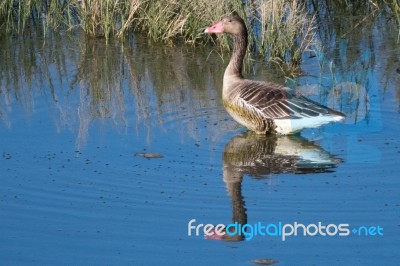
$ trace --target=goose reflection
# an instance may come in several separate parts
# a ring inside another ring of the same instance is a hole
[[[227,191],[230,197],[233,211],[232,223],[237,223],[241,225],[247,224],[247,216],[244,198],[242,195],[242,181],[244,175],[249,175],[255,178],[262,178],[273,174],[290,173],[297,173],[306,174],[326,172],[332,172],[336,165],[342,162],[342,160],[332,155],[311,141],[309,141],[297,135],[285,136],[272,136],[258,135],[252,132],[247,132],[243,134],[233,137],[224,150],[222,159],[223,167],[223,180],[226,186]],[[220,236],[215,234],[209,238],[228,241],[239,241],[244,240],[243,234],[226,235]]]

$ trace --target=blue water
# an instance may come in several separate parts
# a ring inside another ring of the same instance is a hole
[[[399,136],[400,76],[395,69],[385,66],[398,64],[400,56],[395,44],[376,37],[376,45],[352,63],[347,61],[333,70],[317,68],[317,58],[307,59],[303,67],[304,71],[313,75],[297,79],[295,83],[312,98],[346,113],[349,118],[343,123],[332,124],[319,129],[307,130],[292,138],[260,138],[248,133],[231,119],[222,106],[219,93],[225,62],[208,47],[151,47],[143,40],[133,40],[123,48],[117,43],[112,43],[106,50],[101,41],[85,40],[79,35],[60,38],[49,33],[47,37],[35,36],[34,40],[21,39],[3,40],[0,92],[0,260],[2,265],[248,265],[257,259],[273,259],[281,265],[395,265],[399,262],[398,239],[400,235],[399,176],[400,141]],[[218,241],[199,236],[188,236],[188,221],[196,219],[195,224],[230,224],[238,217],[251,225],[260,222],[264,224],[348,224],[350,228],[378,226],[383,228],[383,236],[359,236],[352,233],[348,236],[289,236],[284,242],[280,236],[256,236],[250,241]],[[363,94],[355,98],[350,97],[354,83]],[[145,159],[137,154],[163,154],[162,158]],[[332,87],[338,86],[343,89],[342,97],[333,96]],[[257,71],[249,76],[258,79],[262,79]],[[359,67],[366,59],[370,64],[364,68]]]

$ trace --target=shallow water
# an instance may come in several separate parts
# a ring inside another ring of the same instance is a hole
[[[400,228],[398,163],[400,154],[399,125],[400,98],[399,51],[394,36],[375,27],[369,37],[341,39],[321,57],[305,56],[303,71],[307,74],[289,83],[311,98],[346,113],[347,121],[301,132],[301,136],[263,137],[247,132],[230,118],[221,104],[220,88],[227,57],[222,57],[211,47],[166,46],[150,44],[144,39],[131,39],[123,44],[113,43],[106,47],[103,40],[87,39],[78,34],[62,35],[47,33],[45,37],[38,31],[19,37],[0,39],[0,70],[0,184],[0,261],[5,265],[62,265],[79,264],[117,265],[122,264],[145,265],[250,265],[253,260],[272,259],[282,265],[341,264],[345,265],[396,264],[400,258],[397,251]],[[349,224],[349,229],[374,226],[383,228],[383,235],[368,236],[352,233],[348,236],[288,236],[284,242],[280,236],[256,236],[248,241],[242,241],[246,236],[233,236],[230,242],[205,239],[204,234],[188,236],[188,222],[193,219],[199,224],[260,223],[267,224]],[[268,74],[264,65],[256,64],[247,76],[256,79],[283,79]]]

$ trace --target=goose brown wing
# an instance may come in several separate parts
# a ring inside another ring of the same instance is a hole
[[[330,109],[304,97],[305,96],[298,95],[291,89],[281,86],[277,86],[277,84],[251,81],[246,80],[241,89],[239,96],[239,100],[250,110],[255,110],[265,118],[270,119],[298,119],[308,117],[315,117],[321,115],[329,115],[336,111],[330,110]]]

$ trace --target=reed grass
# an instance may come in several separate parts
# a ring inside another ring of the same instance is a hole
[[[300,64],[303,52],[310,48],[310,46],[316,42],[315,35],[316,37],[315,17],[307,13],[304,3],[296,0],[291,1],[279,0],[256,0],[251,2],[253,6],[251,16],[255,17],[256,31],[254,31],[256,43],[256,49],[259,54],[266,57],[268,61],[276,62],[280,64],[284,63],[291,68],[296,69]]]
[[[179,1],[175,0],[131,0],[127,1],[95,0],[34,0],[26,1],[21,0],[17,1],[4,1],[0,6],[0,24],[9,32],[21,31],[25,28],[28,21],[42,21],[44,26],[56,29],[62,26],[70,30],[77,28],[82,29],[87,35],[95,37],[105,37],[107,41],[113,36],[122,37],[133,31],[145,33],[152,40],[172,44],[177,40],[182,40],[186,43],[205,43],[211,39],[204,34],[204,28],[219,20],[225,15],[234,11],[243,17],[257,17],[261,26],[261,31],[252,30],[252,26],[249,21],[251,50],[255,50],[271,60],[296,64],[300,61],[302,51],[308,46],[311,28],[304,29],[304,25],[309,25],[303,9],[299,9],[300,5],[296,0],[291,3],[284,0],[247,1],[235,0],[226,1],[222,0],[211,1],[205,0],[196,1],[192,0]],[[225,35],[217,38],[216,43],[224,49],[229,47],[229,42]],[[296,50],[295,45],[300,45]]]
[[[0,2],[0,30],[9,34],[21,33],[32,24],[42,23],[44,29],[48,28],[73,30],[78,29],[93,37],[104,37],[107,43],[110,38],[124,38],[132,32],[144,34],[153,41],[166,43],[171,45],[179,41],[192,44],[199,43],[206,43],[212,40],[223,50],[229,49],[230,45],[227,36],[211,37],[204,34],[204,28],[219,20],[225,15],[235,11],[247,21],[250,35],[250,44],[249,51],[262,56],[269,62],[275,62],[294,71],[300,64],[303,53],[315,43],[317,30],[316,21],[321,10],[328,14],[335,11],[347,12],[351,14],[363,11],[378,10],[388,10],[400,26],[400,8],[397,0],[388,0],[380,1],[376,0],[362,1],[334,0],[330,1],[292,0],[218,0],[212,1],[204,0],[69,0],[8,0]],[[357,30],[357,24],[363,21],[357,21],[353,30]],[[318,20],[318,29],[325,26],[320,25]]]

